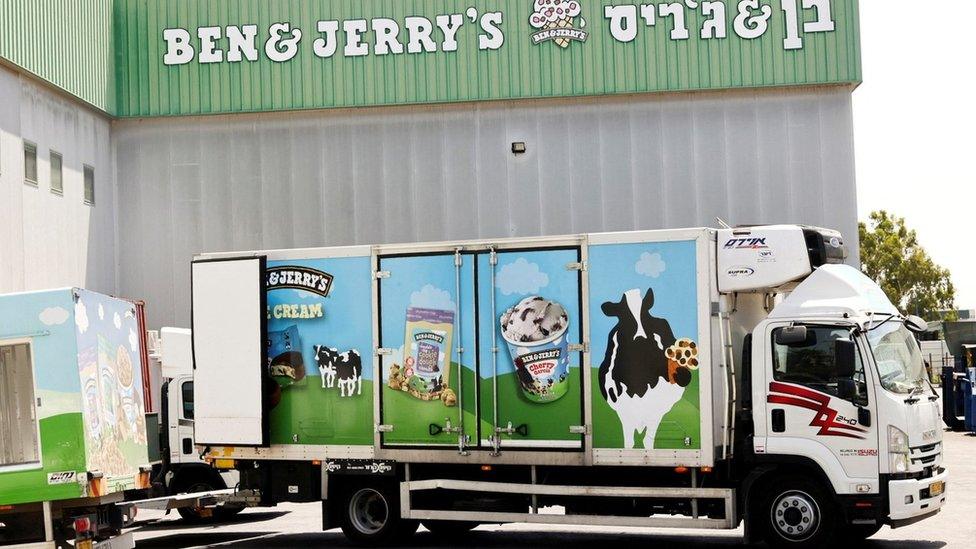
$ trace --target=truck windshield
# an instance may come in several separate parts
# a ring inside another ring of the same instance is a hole
[[[882,386],[887,390],[895,393],[908,394],[924,385],[925,371],[921,353],[912,333],[900,322],[892,322],[881,325],[867,334],[879,373]]]

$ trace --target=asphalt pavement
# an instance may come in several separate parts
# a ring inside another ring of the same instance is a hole
[[[322,533],[320,503],[306,504],[283,504],[273,508],[249,509],[222,524],[193,526],[185,525],[174,511],[168,516],[153,511],[141,512],[132,530],[138,548],[203,547],[281,548],[302,547],[346,547],[350,546],[338,529]],[[462,544],[467,547],[519,547],[559,548],[588,547],[598,544],[656,545],[672,548],[743,546],[741,529],[729,531],[671,530],[665,529],[511,524],[507,525],[483,525],[465,536]],[[976,546],[976,436],[950,432],[945,432],[945,465],[951,474],[947,489],[948,503],[938,515],[910,526],[893,530],[885,526],[864,547],[909,549],[968,548]],[[421,528],[406,547],[457,546],[459,541],[443,541]]]

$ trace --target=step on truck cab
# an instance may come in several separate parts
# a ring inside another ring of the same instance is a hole
[[[382,543],[413,532],[420,521],[434,533],[459,535],[481,523],[513,522],[733,529],[745,521],[747,539],[764,538],[775,545],[810,546],[869,537],[884,525],[900,526],[935,514],[945,502],[946,472],[942,467],[939,413],[913,334],[924,322],[900,314],[875,283],[844,262],[847,252],[840,233],[813,227],[785,225],[720,229],[687,229],[460,242],[202,254],[192,264],[192,308],[196,443],[208,458],[231,461],[240,472],[240,488],[260,492],[261,503],[322,501],[323,528],[340,527],[353,542]]]

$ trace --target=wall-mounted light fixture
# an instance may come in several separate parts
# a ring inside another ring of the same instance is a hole
[[[526,152],[526,146],[525,142],[513,142],[511,145],[511,150],[514,155],[523,154]]]

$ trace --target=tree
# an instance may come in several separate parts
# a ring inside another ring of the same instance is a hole
[[[948,270],[936,264],[918,242],[917,233],[906,226],[905,219],[882,210],[870,213],[869,223],[859,222],[860,252],[863,272],[878,283],[895,305],[904,313],[917,315],[929,320],[944,319],[953,320],[955,316],[954,308],[955,290]]]

